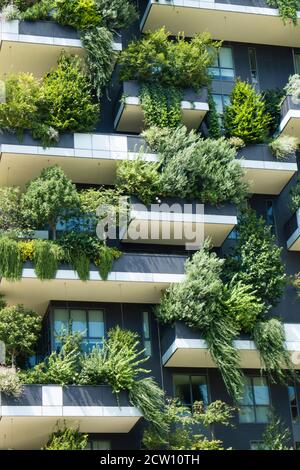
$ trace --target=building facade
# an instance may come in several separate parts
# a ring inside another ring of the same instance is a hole
[[[71,321],[78,331],[84,331],[83,343],[87,350],[99,343],[111,328],[118,325],[138,333],[149,359],[147,365],[156,381],[169,397],[177,397],[190,406],[199,399],[207,403],[218,400],[233,404],[200,333],[180,322],[170,325],[161,325],[156,319],[154,310],[167,286],[184,280],[186,260],[193,254],[193,250],[186,250],[184,244],[155,240],[125,240],[121,238],[117,244],[124,254],[115,261],[107,280],[103,281],[95,267],[91,266],[89,279],[83,283],[68,264],[60,265],[55,279],[42,281],[38,279],[29,260],[24,266],[21,280],[14,282],[1,278],[0,289],[9,305],[22,304],[43,316],[42,338],[39,344],[38,355],[41,359],[58,347],[57,328]],[[139,18],[132,26],[115,36],[113,46],[115,52],[124,49],[131,39],[164,26],[174,36],[183,31],[188,38],[207,30],[214,39],[223,41],[218,57],[210,70],[212,76],[211,91],[220,121],[237,79],[251,83],[259,94],[273,88],[283,90],[291,75],[300,73],[300,24],[283,23],[276,9],[270,7],[265,0],[229,0],[222,3],[215,0],[137,0]],[[73,182],[82,187],[114,185],[117,161],[134,158],[142,144],[143,116],[139,99],[139,84],[132,81],[120,81],[117,65],[101,101],[101,119],[92,133],[65,133],[57,144],[47,149],[26,131],[22,142],[14,135],[7,132],[0,133],[0,186],[18,186],[22,188],[45,167],[58,164]],[[62,418],[79,425],[80,430],[90,435],[89,447],[96,449],[140,449],[142,433],[145,425],[141,412],[130,403],[125,392],[118,403],[108,386],[72,386],[65,389],[58,385],[26,385],[22,395],[17,399],[1,394],[0,448],[37,449],[44,445],[57,420]],[[290,190],[297,182],[298,166],[297,155],[279,161],[273,156],[266,142],[246,146],[237,152],[252,190],[249,205],[270,225],[280,247],[287,276],[293,276],[300,271],[300,229],[299,210],[293,213],[289,206]],[[234,419],[234,428],[216,426],[215,434],[226,446],[236,449],[255,449],[267,425],[269,410],[274,409],[291,432],[294,448],[300,447],[300,387],[297,383],[283,384],[270,383],[267,376],[261,373],[259,355],[251,338],[239,338],[235,344],[241,355],[241,365],[246,377],[246,397]],[[2,20],[0,31],[0,73],[2,78],[12,72],[30,72],[40,78],[54,65],[63,49],[82,56],[84,48],[77,32],[72,28],[47,21]],[[221,257],[235,240],[237,209],[232,203],[215,206],[204,205],[204,236],[212,238],[215,252]],[[271,314],[281,318],[284,324],[287,349],[292,353],[300,353],[300,300],[294,287],[287,283],[284,295]],[[206,92],[196,93],[187,86],[181,105],[184,124],[204,135],[207,131],[206,115],[209,110]],[[282,104],[278,135],[291,135],[300,139],[300,105],[287,97]],[[149,219],[133,204],[134,220],[141,224],[149,224]],[[149,151],[147,159],[153,162],[158,157]],[[300,7],[297,16],[300,21]]]

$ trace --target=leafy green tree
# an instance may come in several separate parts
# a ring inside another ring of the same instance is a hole
[[[272,117],[266,111],[265,103],[262,95],[258,94],[253,86],[238,79],[232,92],[230,98],[230,104],[225,108],[224,117],[224,129],[228,137],[240,137],[246,144],[263,142],[266,138],[269,132],[269,128],[272,121]]]
[[[24,218],[29,221],[34,227],[39,228],[48,223],[54,240],[56,239],[56,224],[60,218],[66,219],[68,211],[72,211],[78,208],[80,203],[78,194],[75,186],[67,177],[59,166],[54,166],[43,169],[40,176],[34,179],[27,184],[26,191],[22,197],[22,207]]]
[[[22,220],[21,201],[21,193],[19,188],[15,187],[0,187],[0,231],[8,231],[16,229],[22,228],[23,224]]]
[[[14,306],[8,306],[0,310],[0,339],[6,344],[6,351],[10,354],[12,365],[14,365],[17,357],[21,355],[25,355],[28,356],[34,353],[34,348],[40,334],[42,318],[35,312],[25,308],[21,305]]]
[[[230,426],[230,422],[233,416],[234,408],[220,401],[213,402],[205,408],[203,402],[195,402],[192,410],[179,402],[178,400],[168,400],[163,408],[160,412],[160,421],[165,424],[163,429],[157,429],[150,424],[144,431],[143,440],[143,445],[146,449],[155,450],[163,449],[172,450],[224,450],[222,446],[222,441],[216,440],[214,436],[214,424],[226,426]],[[211,434],[210,439],[199,434],[194,430],[200,425],[209,429]]]
[[[62,54],[59,60],[56,68],[52,69],[44,79],[43,84],[44,105],[46,124],[61,132],[87,132],[93,130],[99,117],[99,105],[93,102],[92,95],[91,85],[79,57]]]
[[[222,135],[221,127],[219,117],[217,111],[215,102],[211,93],[209,93],[208,98],[209,111],[207,115],[208,137],[212,139],[219,139]]]
[[[265,103],[265,112],[271,116],[270,128],[269,131],[272,136],[278,128],[280,123],[281,115],[281,104],[282,100],[285,95],[284,91],[279,88],[273,89],[265,90],[263,94],[264,99]]]

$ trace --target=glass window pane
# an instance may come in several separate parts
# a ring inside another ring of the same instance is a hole
[[[209,70],[210,74],[212,75],[214,79],[219,79],[220,77],[220,69],[215,67],[210,67]]]
[[[212,96],[215,103],[217,113],[222,114],[223,112],[223,105],[222,96],[217,94],[213,94]]]
[[[223,98],[224,108],[230,104],[230,96],[228,95],[223,95]]]
[[[110,441],[98,440],[93,440],[92,443],[92,450],[111,450],[111,445]]]
[[[102,338],[104,335],[104,315],[102,310],[89,310],[88,312],[89,328],[89,337],[92,338]]]
[[[254,423],[255,421],[255,416],[254,407],[248,406],[241,406],[239,412],[239,419],[240,423]]]
[[[144,343],[145,354],[146,356],[150,356],[152,355],[152,351],[151,342],[150,340],[145,340]]]
[[[143,312],[143,333],[145,338],[150,338],[150,330],[149,317],[149,313],[147,312]]]
[[[222,67],[221,71],[221,75],[223,79],[224,80],[233,81],[234,79],[234,71],[231,69],[223,69]]]
[[[252,386],[251,379],[248,377],[246,377],[243,391],[243,396],[239,403],[242,405],[253,405],[254,403]]]
[[[263,377],[254,377],[253,379],[254,397],[256,406],[257,405],[268,405],[270,404],[269,391],[266,379]]]
[[[290,403],[291,405],[295,405],[297,404],[296,399],[296,394],[295,387],[293,386],[288,386],[288,391]]]
[[[180,401],[185,404],[189,405],[193,404],[191,403],[190,382],[190,377],[186,375],[175,375],[173,376],[173,380],[175,391],[175,397],[179,398]]]
[[[69,320],[69,313],[67,309],[54,309],[54,336],[59,336],[63,333],[67,333],[68,332]]]
[[[267,406],[259,406],[255,408],[256,414],[256,422],[259,423],[268,423],[270,418],[270,408]]]
[[[297,52],[294,56],[295,64],[295,73],[300,74],[300,54],[298,53]]]
[[[221,47],[219,53],[219,59],[220,67],[233,68],[233,63],[232,52],[231,48],[227,47]]]
[[[87,334],[86,312],[86,310],[71,310],[70,313],[70,319],[72,323],[72,331],[82,333],[85,337]]]
[[[192,398],[193,402],[198,401],[202,401],[206,405],[208,405],[208,390],[206,376],[192,376],[191,378],[192,390]]]

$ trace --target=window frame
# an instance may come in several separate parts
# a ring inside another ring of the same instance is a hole
[[[246,378],[251,380],[251,393],[253,401],[253,404],[249,405],[244,405],[239,402],[238,403],[239,412],[238,413],[239,423],[240,425],[257,424],[267,424],[270,422],[270,418],[266,421],[259,421],[257,418],[257,408],[264,408],[268,407],[271,412],[272,406],[272,399],[270,391],[270,386],[268,380],[266,376],[252,375],[246,375]],[[254,388],[253,380],[258,378],[265,380],[268,390],[269,404],[267,405],[258,405],[255,403],[255,399]],[[253,412],[255,420],[253,421],[245,422],[247,421],[241,421],[240,416],[240,409],[242,409],[243,408],[249,408],[253,409]]]
[[[153,355],[152,335],[152,330],[151,319],[149,310],[144,309],[141,314],[142,318],[142,333],[143,347],[145,350],[144,354],[148,357],[152,357]],[[147,314],[147,320],[148,324],[149,336],[146,336],[145,334],[144,323],[144,314]],[[146,343],[148,342],[150,346],[150,355],[147,355],[146,352]]]
[[[292,424],[295,425],[296,423],[296,425],[300,423],[300,413],[299,402],[296,384],[295,383],[293,384],[289,384],[287,387],[289,403],[289,407],[291,418]],[[289,391],[289,387],[293,387],[295,392],[295,398],[296,404],[293,406],[291,404]],[[292,410],[293,407],[296,408],[297,412],[297,417],[295,421],[294,421],[293,417]],[[300,451],[300,448],[299,449]]]
[[[70,333],[69,326],[71,318],[69,313],[73,310],[80,310],[84,311],[86,315],[87,329],[87,333],[89,333],[89,311],[93,310],[96,311],[103,311],[103,330],[102,343],[105,336],[107,330],[106,325],[106,309],[102,307],[78,307],[74,306],[68,307],[57,306],[53,306],[51,310],[51,350],[54,351],[56,350],[55,339],[56,338],[55,331],[55,310],[64,310],[68,311],[68,333]],[[88,345],[90,340],[96,340],[100,338],[96,337],[91,337],[86,334],[82,338],[82,342]]]
[[[234,83],[236,79],[236,73],[233,49],[232,45],[224,44],[226,45],[222,45],[220,49],[224,48],[231,49],[232,67],[222,67],[221,68],[220,61],[219,51],[217,55],[217,60],[218,64],[217,66],[213,66],[213,65],[208,68],[208,70],[211,76],[211,79],[216,81],[219,82],[223,82]],[[233,76],[230,80],[225,78],[225,80],[223,77],[221,71],[222,69],[231,70],[233,71]],[[211,69],[217,69],[220,71],[219,76],[220,77],[216,77],[211,73]]]
[[[174,382],[174,376],[188,376],[189,378],[189,390],[190,398],[194,398],[192,396],[192,383],[191,378],[194,377],[205,377],[207,390],[208,403],[207,404],[208,406],[211,402],[211,396],[209,382],[208,372],[200,373],[177,372],[172,374],[172,379],[173,397],[179,399],[175,392],[176,392],[176,386]],[[192,408],[193,405],[196,400],[188,404],[183,403],[183,405]]]
[[[260,89],[260,85],[259,72],[258,68],[257,55],[256,48],[253,46],[249,46],[248,49],[248,59],[250,72],[251,82],[254,87],[258,90]],[[252,71],[253,69],[251,65],[250,54],[250,50],[253,50],[254,52],[254,57],[256,68],[256,76],[257,74],[256,82],[253,81],[252,75]]]
[[[293,49],[293,59],[294,73],[296,74],[300,74],[300,68],[297,72],[296,66],[296,62],[295,57],[296,55],[300,57],[300,50],[295,51],[295,49]]]

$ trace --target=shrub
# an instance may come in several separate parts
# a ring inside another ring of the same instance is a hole
[[[291,95],[294,100],[298,101],[300,98],[300,76],[299,74],[295,74],[291,76],[290,76],[287,84],[284,89],[286,94],[287,95]]]
[[[35,345],[38,339],[41,328],[41,317],[35,312],[25,308],[21,305],[12,306],[6,307],[0,310],[0,339],[6,344],[6,350],[11,356],[11,361],[13,365],[17,357],[21,355],[29,356],[34,353]]]
[[[93,26],[97,26],[101,22],[101,17],[96,8],[96,0],[56,0],[56,9],[55,18],[60,24],[73,26],[75,29],[82,30],[86,29]]]
[[[142,413],[145,420],[151,422],[152,426],[160,431],[164,428],[165,424],[161,419],[161,411],[164,405],[164,393],[157,384],[152,377],[147,377],[142,379],[135,381],[130,389],[129,398],[133,406],[138,408]]]
[[[43,84],[43,90],[45,102],[45,109],[47,109],[47,119],[46,124],[61,132],[87,132],[93,130],[96,123],[99,117],[99,105],[92,102],[91,91],[91,86],[83,69],[81,59],[76,56],[69,56],[63,53],[58,62],[57,68],[49,72],[44,79]]]
[[[30,21],[47,20],[52,20],[52,13],[56,6],[56,0],[38,0],[31,6],[30,6],[25,10],[20,12],[19,19],[24,20]]]
[[[279,159],[283,159],[291,155],[294,155],[298,148],[298,139],[295,137],[286,135],[282,135],[272,141],[269,145],[270,148],[274,156]]]
[[[106,28],[100,27],[92,28],[86,31],[82,35],[82,40],[86,53],[85,61],[87,66],[88,72],[92,87],[95,91],[98,99],[101,97],[103,88],[110,80],[114,65],[115,53],[112,48],[113,36]]]
[[[237,81],[230,97],[230,104],[225,108],[224,115],[224,128],[227,136],[232,137],[232,136],[241,138],[246,144],[253,143],[259,143],[264,141],[268,134],[270,125],[272,119],[270,115],[266,113],[263,97],[256,92],[254,87],[248,83],[237,80]]]
[[[61,450],[74,450],[76,451],[85,450],[87,446],[88,436],[89,435],[80,433],[78,429],[67,428],[63,429],[59,429],[53,433],[51,435],[46,445],[42,450],[50,450],[54,451]]]
[[[35,228],[39,229],[48,223],[54,240],[56,237],[56,225],[59,219],[63,220],[68,217],[68,211],[73,211],[79,207],[79,198],[74,184],[67,177],[59,166],[54,166],[42,169],[40,176],[30,181],[26,187],[26,191],[22,197],[22,207],[24,218]]]
[[[162,167],[160,186],[162,194],[172,196],[184,198],[192,200],[196,199],[204,203],[217,204],[227,202],[239,203],[245,198],[248,187],[242,180],[244,171],[236,158],[236,150],[223,138],[217,140],[203,139],[192,131],[188,133],[185,127],[181,128],[166,130],[160,133],[150,131],[143,134],[147,140],[150,134],[149,144],[157,151]]]
[[[33,260],[35,272],[37,276],[40,280],[53,279],[55,278],[58,267],[58,263],[62,260],[63,256],[63,250],[59,246],[54,243],[47,240],[34,240],[34,253]]]
[[[17,76],[15,75],[10,76],[5,82],[6,101],[4,103],[0,103],[0,128],[3,130],[17,133],[18,137],[21,139],[23,135],[24,129],[32,129],[34,125],[38,120],[37,113],[42,101],[41,86],[41,82],[37,80],[30,74],[22,73]]]
[[[282,323],[277,319],[273,318],[268,320],[259,322],[255,326],[253,332],[253,339],[260,353],[262,369],[266,371],[271,381],[276,382],[288,383],[290,379],[294,381],[296,376],[293,365],[290,358],[290,354],[285,345],[285,333]]]
[[[297,12],[299,8],[299,1],[297,0],[266,0],[268,5],[275,8],[278,8],[280,17],[281,17],[285,25],[287,23],[292,23],[297,26]]]
[[[139,157],[133,160],[124,160],[117,164],[116,184],[119,189],[126,194],[136,196],[142,203],[147,204],[154,202],[155,198],[160,192],[160,179],[158,171],[158,164],[148,162]]]
[[[3,277],[9,281],[13,281],[21,279],[22,275],[23,264],[20,250],[17,242],[13,239],[6,237],[0,237],[0,277]]]
[[[177,285],[172,285],[166,290],[160,305],[155,309],[158,320],[164,323],[168,323],[180,320],[192,328],[198,329],[205,340],[212,357],[219,369],[227,389],[234,398],[239,398],[243,385],[243,376],[239,368],[239,355],[232,343],[238,332],[237,326],[228,314],[227,310],[223,305],[223,284],[221,279],[223,260],[219,259],[215,253],[209,253],[207,242],[199,251],[195,253],[192,259],[186,263],[186,276],[183,282]]]
[[[29,261],[33,261],[34,257],[35,244],[35,240],[23,240],[18,242],[18,246],[20,251],[21,257],[22,262]]]
[[[267,114],[270,114],[271,118],[270,126],[269,131],[270,129],[270,135],[273,135],[278,128],[280,123],[281,115],[281,104],[283,99],[285,95],[284,90],[277,88],[275,89],[271,89],[264,91],[263,95],[265,103],[265,110]]]
[[[144,123],[146,127],[156,126],[161,127],[176,127],[180,125],[182,116],[181,109],[181,94],[173,85],[166,88],[156,83],[144,84],[141,89],[140,94],[141,107],[144,115]]]
[[[264,432],[262,436],[262,442],[259,450],[292,450],[291,443],[292,445],[292,437],[289,428],[285,428],[280,418],[273,414],[271,422],[267,425]]]
[[[215,102],[211,93],[209,93],[208,98],[208,102],[209,110],[207,114],[208,138],[217,139],[221,137],[222,135],[221,127],[219,117],[217,111]]]
[[[295,212],[300,206],[300,178],[298,175],[296,182],[296,184],[291,188],[290,195],[290,208],[292,212]]]
[[[95,0],[97,10],[101,16],[101,24],[103,25],[111,31],[127,27],[138,18],[138,14],[136,8],[130,0]]]
[[[242,148],[245,147],[245,144],[243,140],[238,137],[232,137],[228,139],[228,143],[237,150]]]
[[[283,294],[286,283],[286,278],[285,269],[281,259],[281,248],[277,246],[275,238],[271,232],[271,228],[265,225],[265,221],[260,217],[257,216],[253,209],[241,210],[237,228],[238,239],[234,249],[226,259],[225,271],[226,275],[226,280],[231,280],[235,275],[235,282],[241,281],[245,285],[252,286],[257,296],[264,304],[266,310],[277,305]]]
[[[0,370],[0,392],[9,395],[16,397],[20,396],[22,392],[22,385],[18,376],[14,368],[5,368],[1,367]]]
[[[180,88],[186,88],[187,84],[197,90],[201,87],[209,83],[210,77],[207,68],[212,65],[215,59],[220,43],[212,41],[208,33],[198,34],[191,39],[188,43],[182,34],[178,35],[173,42],[169,40],[170,34],[163,28],[146,35],[141,39],[131,42],[125,50],[121,53],[120,58],[121,72],[120,76],[121,80],[136,80],[144,82],[157,82],[164,86],[174,86]]]

